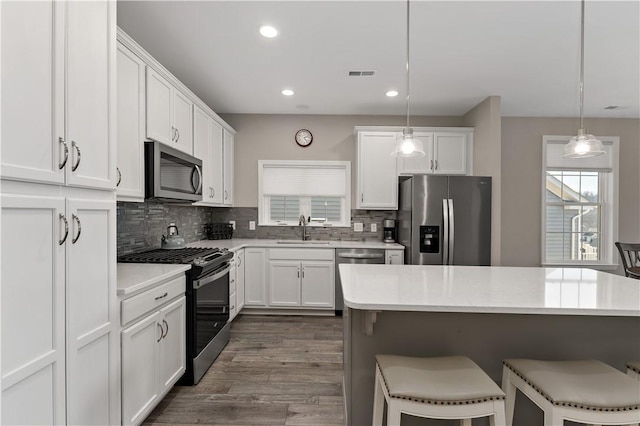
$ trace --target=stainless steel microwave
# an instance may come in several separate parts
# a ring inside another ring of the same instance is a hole
[[[185,201],[201,201],[203,180],[202,171],[202,160],[158,142],[145,142],[145,198],[176,202]]]

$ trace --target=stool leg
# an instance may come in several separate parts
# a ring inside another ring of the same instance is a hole
[[[557,411],[549,408],[549,409],[545,410],[544,413],[544,426],[563,426],[564,422],[563,418],[561,417]]]
[[[384,403],[384,394],[382,388],[382,383],[379,371],[376,365],[376,373],[374,390],[373,413],[372,426],[382,426]]]
[[[393,401],[388,401],[387,424],[387,426],[400,426],[401,418],[401,413],[399,405],[394,403]]]
[[[505,366],[503,367],[502,382],[502,389],[506,396],[505,401],[505,408],[506,426],[513,426],[514,410],[516,395],[516,389],[515,385],[511,381],[511,370]]]
[[[503,401],[494,401],[494,415],[490,417],[490,426],[506,426],[505,405]]]
[[[472,419],[461,419],[460,422],[460,426],[472,426]]]

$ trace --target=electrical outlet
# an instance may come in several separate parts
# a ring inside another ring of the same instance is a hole
[[[377,224],[375,223],[371,223],[370,228],[371,232],[377,232]]]
[[[354,223],[354,232],[363,232],[363,223]]]
[[[256,228],[256,222],[254,221],[249,221],[249,230],[255,230]]]
[[[232,225],[232,229],[235,230],[236,230],[236,222],[234,221],[230,221],[228,222]]]

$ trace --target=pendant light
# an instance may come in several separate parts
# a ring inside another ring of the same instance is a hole
[[[581,40],[580,63],[580,127],[576,136],[572,137],[564,149],[563,158],[587,158],[605,154],[605,150],[601,141],[597,139],[592,135],[587,133],[583,123],[584,86],[584,30],[585,0],[581,0]]]
[[[407,122],[406,127],[403,131],[402,137],[396,141],[395,148],[391,155],[403,158],[420,157],[425,155],[423,144],[421,140],[414,138],[413,133],[413,129],[409,126],[410,96],[409,86],[410,78],[410,44],[409,40],[410,30],[410,1],[407,0],[406,47],[406,64],[407,116]]]

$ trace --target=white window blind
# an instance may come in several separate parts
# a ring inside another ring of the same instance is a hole
[[[613,168],[612,141],[603,141],[604,149],[606,153],[600,156],[587,158],[562,158],[564,151],[564,147],[568,141],[566,138],[563,140],[548,140],[546,147],[546,165],[547,169],[562,170],[580,170],[603,171],[612,171]]]
[[[263,195],[295,195],[318,196],[329,196],[342,197],[346,195],[347,187],[347,175],[345,167],[297,166],[264,165],[262,177],[262,191]]]

